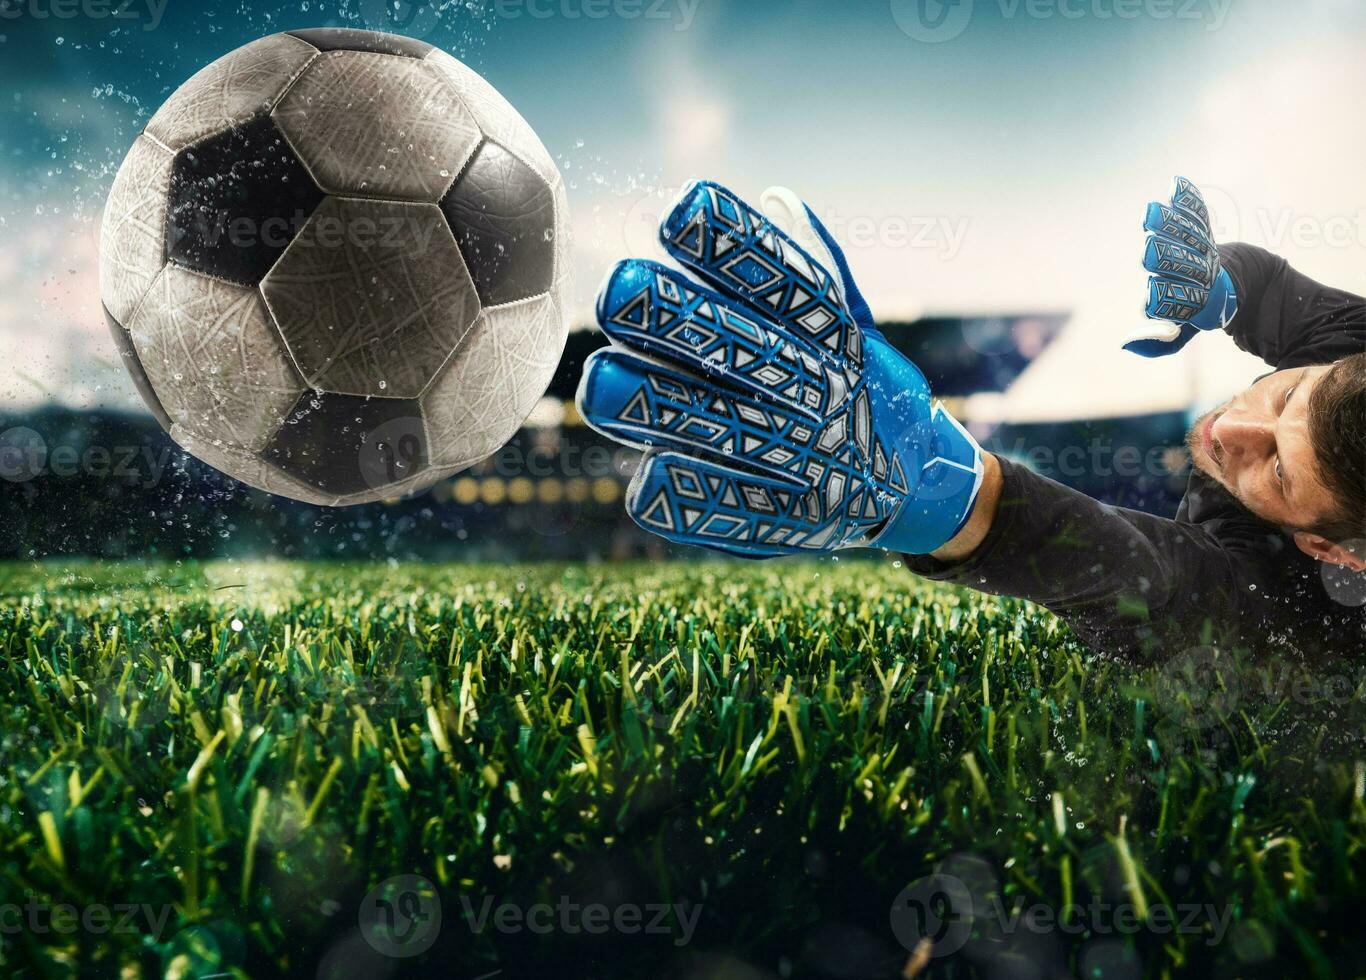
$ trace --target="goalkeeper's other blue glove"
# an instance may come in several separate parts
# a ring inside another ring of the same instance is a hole
[[[1169,203],[1150,202],[1143,225],[1148,234],[1142,263],[1150,275],[1146,316],[1155,320],[1168,321],[1165,327],[1140,330],[1124,343],[1125,349],[1146,357],[1164,356],[1180,350],[1199,331],[1222,329],[1231,321],[1237,310],[1237,298],[1233,280],[1221,263],[1218,248],[1213,239],[1206,205],[1196,185],[1179,175],[1173,180],[1173,191]]]
[[[983,477],[981,450],[966,430],[932,399],[924,375],[880,335],[839,247],[810,209],[787,190],[774,187],[762,198],[768,218],[715,182],[694,182],[667,212],[659,234],[666,251],[698,279],[645,259],[628,259],[612,269],[598,299],[597,318],[613,345],[588,358],[578,394],[579,411],[591,426],[613,439],[649,449],[627,493],[627,512],[643,527],[672,541],[749,557],[824,552],[855,545],[926,554],[951,539],[968,519]]]

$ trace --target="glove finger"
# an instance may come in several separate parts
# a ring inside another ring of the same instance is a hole
[[[664,265],[632,258],[615,266],[598,297],[597,318],[605,333],[618,344],[683,368],[687,372],[715,379],[733,388],[752,393],[819,421],[833,404],[832,394],[842,400],[849,389],[842,372],[833,371],[812,349],[769,322],[737,311],[731,302]]]
[[[711,181],[691,183],[664,219],[660,232],[661,242],[670,255],[714,287],[801,338],[833,359],[847,358],[857,367],[862,365],[862,335],[845,305],[836,276],[768,219],[725,188]]]
[[[808,484],[799,475],[819,430],[805,417],[717,387],[710,382],[618,349],[596,351],[586,361],[577,399],[582,416],[595,429],[612,439],[642,447],[674,449],[689,454],[712,454],[719,460],[740,462],[791,484],[791,490],[800,491]]]
[[[1202,228],[1194,218],[1180,210],[1158,202],[1151,202],[1148,206],[1144,223],[1144,230],[1210,256],[1217,254],[1214,244],[1206,228]]]
[[[1189,179],[1179,176],[1174,176],[1170,204],[1189,215],[1211,239],[1209,214],[1207,206],[1199,189]]]
[[[828,550],[838,526],[836,520],[823,520],[816,491],[798,492],[785,483],[670,451],[649,455],[633,479],[627,494],[627,512],[640,526],[671,541],[756,557]]]
[[[777,228],[794,241],[830,273],[837,272],[837,262],[809,218],[809,213],[806,205],[794,191],[784,187],[774,186],[766,189],[760,197],[760,213]]]
[[[1209,300],[1209,289],[1197,285],[1155,277],[1149,277],[1149,296],[1145,311],[1148,317],[1180,323],[1194,318]]]
[[[1215,271],[1209,255],[1184,246],[1158,235],[1148,235],[1143,261],[1144,269],[1163,278],[1182,281],[1207,288],[1212,284]]]

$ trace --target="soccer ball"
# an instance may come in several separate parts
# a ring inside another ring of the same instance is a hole
[[[120,167],[101,227],[100,294],[108,323],[141,397],[176,442],[196,457],[251,486],[327,506],[357,503],[413,492],[491,455],[513,435],[546,390],[564,347],[570,286],[568,213],[564,183],[552,159],[527,123],[483,78],[443,51],[419,41],[375,32],[320,28],[272,35],[236,50],[197,73],[154,115]]]

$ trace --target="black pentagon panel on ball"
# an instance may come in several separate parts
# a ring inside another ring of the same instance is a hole
[[[129,333],[105,307],[103,312],[121,358],[133,381],[136,389],[146,405],[163,429],[169,432],[173,423],[148,377]]]
[[[287,33],[314,46],[321,51],[353,51],[393,55],[421,60],[433,50],[433,46],[420,40],[381,32],[340,28],[296,29]]]
[[[373,398],[307,391],[264,448],[264,458],[289,474],[327,494],[344,495],[377,490],[415,476],[428,466],[427,441],[419,403],[414,399]]]
[[[554,270],[555,207],[552,189],[538,173],[498,143],[484,141],[439,206],[449,222],[482,304],[487,307],[518,301],[545,293],[552,285]]]
[[[189,146],[176,155],[171,175],[167,241],[167,257],[173,263],[198,272],[248,286],[257,286],[325,197],[269,115],[260,117]]]

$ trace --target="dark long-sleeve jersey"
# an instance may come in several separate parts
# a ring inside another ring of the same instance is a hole
[[[950,564],[925,556],[908,556],[909,568],[923,576],[1038,602],[1060,616],[1094,649],[1147,662],[1162,660],[1205,642],[1237,643],[1260,651],[1295,649],[1308,656],[1366,654],[1366,610],[1337,601],[1326,586],[1318,563],[1302,553],[1282,530],[1254,516],[1212,479],[1194,470],[1174,520],[1107,505],[1001,458],[1003,485],[997,516],[986,538],[969,559]],[[1232,243],[1220,251],[1236,287],[1240,307],[1228,329],[1236,343],[1278,370],[1327,363],[1366,350],[1366,299],[1313,281],[1264,248]],[[1184,356],[1199,356],[1189,347]]]

